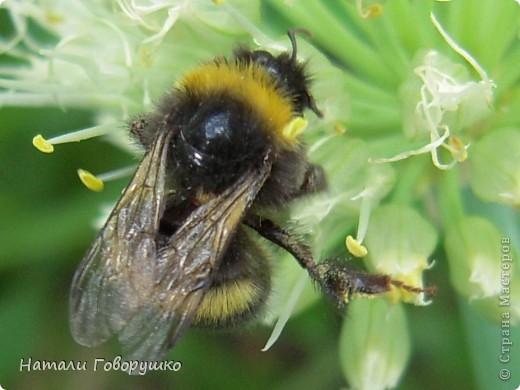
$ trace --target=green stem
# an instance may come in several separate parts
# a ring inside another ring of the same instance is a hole
[[[460,183],[458,169],[457,167],[447,171],[441,172],[440,177],[439,196],[439,204],[442,221],[445,228],[453,225],[455,221],[460,219],[464,214],[464,209],[461,194],[459,189]]]
[[[349,20],[349,15],[340,16],[333,13],[320,1],[302,2],[300,7],[287,7],[285,3],[277,0],[268,0],[268,4],[293,24],[296,23],[300,26],[305,26],[314,36],[313,40],[341,64],[355,73],[387,88],[393,88],[395,81],[387,67],[381,60],[378,51],[359,36],[345,19]]]
[[[398,181],[394,187],[395,189],[392,195],[392,203],[401,204],[409,204],[413,202],[416,193],[417,183],[421,180],[421,176],[423,176],[426,169],[431,160],[430,160],[429,156],[415,156],[403,162],[403,167],[399,172]]]

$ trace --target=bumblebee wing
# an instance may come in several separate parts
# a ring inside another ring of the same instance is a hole
[[[70,323],[73,336],[81,344],[88,346],[98,345],[120,330],[137,309],[142,307],[146,299],[151,293],[151,284],[145,284],[146,279],[151,280],[154,274],[154,267],[157,257],[156,236],[165,205],[165,175],[167,150],[171,135],[160,132],[150,151],[145,155],[132,179],[97,237],[82,261],[74,277],[71,289],[70,306]]]
[[[150,303],[136,312],[119,335],[126,357],[131,360],[151,361],[161,359],[181,336],[193,320],[202,298],[210,286],[225,252],[245,214],[250,207],[270,172],[270,163],[265,163],[264,167],[257,172],[244,174],[237,182],[219,196],[200,206],[189,216],[169,240],[168,245],[159,251],[156,272],[155,293]]]

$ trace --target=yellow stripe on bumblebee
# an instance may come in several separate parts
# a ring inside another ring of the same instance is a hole
[[[177,85],[177,89],[182,92],[188,92],[200,98],[204,98],[213,95],[224,94],[232,96],[252,109],[261,118],[263,123],[268,124],[273,136],[283,143],[294,144],[296,134],[286,137],[286,128],[292,124],[293,118],[293,106],[291,101],[276,84],[273,78],[258,64],[249,64],[231,63],[221,60],[216,61],[201,66],[186,74]],[[301,125],[302,117],[296,123]],[[293,126],[290,128],[299,129]]]

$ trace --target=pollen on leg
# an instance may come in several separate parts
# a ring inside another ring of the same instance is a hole
[[[467,149],[470,145],[465,145],[458,136],[451,135],[448,140],[447,148],[450,152],[453,158],[454,159],[460,162],[464,162],[467,159],[468,155]]]

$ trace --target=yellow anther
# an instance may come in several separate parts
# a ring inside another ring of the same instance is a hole
[[[138,54],[140,62],[144,65],[144,66],[149,68],[153,66],[155,61],[152,53],[148,47],[140,47],[138,50]]]
[[[48,12],[45,16],[46,21],[52,24],[58,24],[62,23],[65,19],[64,15],[58,13]]]
[[[303,131],[308,125],[308,121],[301,117],[296,117],[283,129],[282,134],[285,140],[293,143],[296,139]]]
[[[369,7],[364,10],[364,15],[362,15],[366,18],[375,18],[380,17],[383,13],[383,7],[379,4],[375,4]]]
[[[339,123],[335,123],[333,129],[334,127],[334,133],[337,135],[341,135],[345,133],[346,131],[346,129],[341,123],[337,122]]]
[[[356,2],[357,10],[361,17],[366,18],[373,18],[380,17],[383,13],[383,9],[382,5],[378,3],[366,6],[363,5],[363,0],[357,0]]]
[[[361,244],[354,238],[350,235],[346,237],[346,246],[349,252],[353,255],[357,257],[363,257],[367,255],[368,251],[366,247]]]
[[[459,160],[457,161],[462,162],[466,160],[468,156],[468,154],[465,146],[459,137],[451,135],[448,140],[448,144],[450,148],[450,152],[453,158]]]
[[[224,0],[213,0],[213,3],[217,5],[221,5],[226,1]]]
[[[96,192],[101,192],[104,188],[104,182],[100,179],[91,173],[87,171],[79,168],[77,172],[80,179],[85,186],[89,189]]]
[[[35,147],[40,151],[44,153],[52,153],[54,150],[54,146],[45,139],[43,137],[41,134],[39,134],[33,138],[32,142],[34,147]]]

